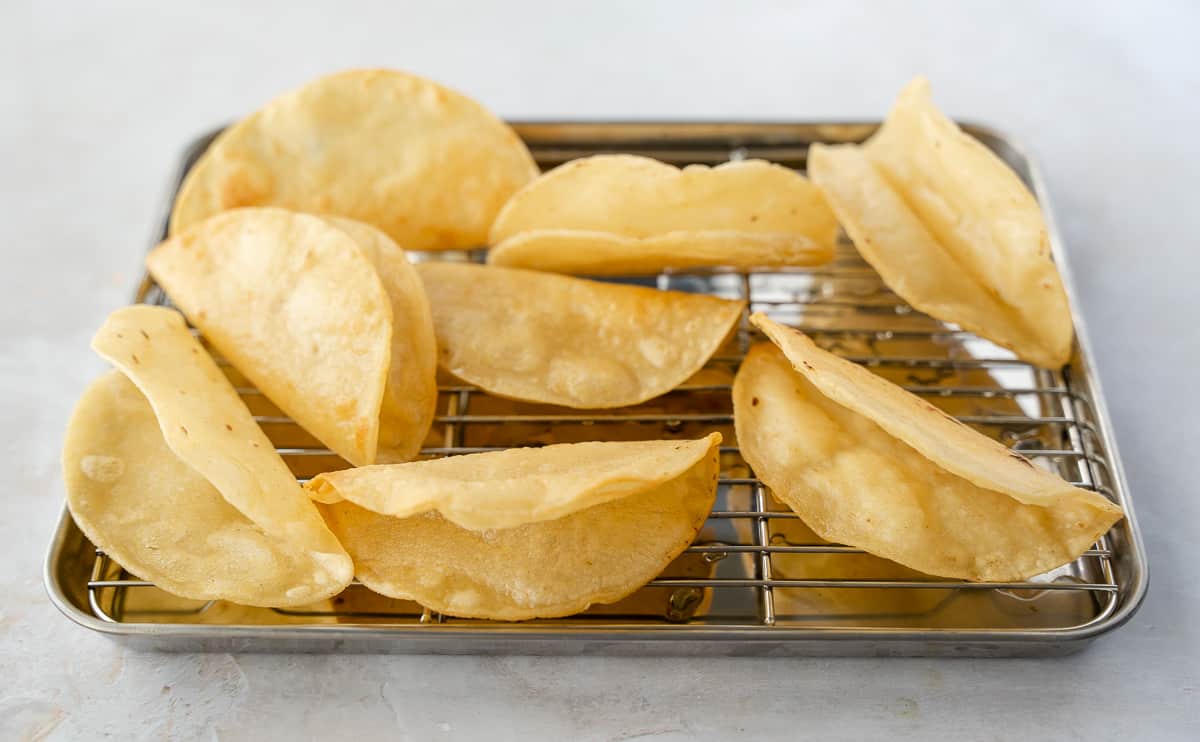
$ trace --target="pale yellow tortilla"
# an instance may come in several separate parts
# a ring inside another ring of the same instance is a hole
[[[63,469],[68,503],[74,520],[88,539],[131,573],[176,596],[201,600],[224,599],[248,605],[269,606],[301,605],[336,594],[350,581],[349,562],[338,577],[323,567],[327,560],[316,558],[300,545],[267,534],[168,447],[150,403],[122,373],[113,370],[93,383],[80,400],[71,421],[63,451]]]
[[[591,498],[579,498],[574,503],[581,507],[552,520],[542,520],[512,527],[475,531],[458,526],[435,511],[408,517],[381,515],[346,501],[320,506],[328,522],[353,557],[359,580],[375,591],[393,598],[414,600],[431,609],[450,615],[510,621],[569,615],[586,609],[590,604],[617,602],[654,578],[692,542],[711,510],[717,487],[719,435],[702,440],[691,465],[681,473],[660,472],[662,479],[636,478],[615,498],[589,506]],[[508,490],[500,483],[492,505],[503,512],[502,499],[510,495],[524,499],[518,477]],[[558,455],[551,452],[546,457],[553,467]],[[438,489],[451,488],[452,480]],[[527,469],[517,461],[518,472]]]
[[[98,380],[83,397],[69,427],[62,460],[71,511],[89,538],[130,571],[172,593],[195,599],[224,599],[259,606],[303,605],[335,595],[352,579],[351,563],[224,375],[191,334],[177,311],[140,305],[115,311],[93,339],[94,349],[121,369]]]
[[[618,154],[579,158],[548,172],[517,193],[502,209],[491,229],[489,263],[549,271],[601,275],[655,273],[668,269],[720,266],[746,269],[790,265],[815,265],[833,258],[837,231],[836,220],[818,189],[801,175],[787,168],[756,159],[713,166],[692,165],[682,169],[645,157]]]
[[[719,299],[710,296],[591,281],[538,272],[468,264],[424,263],[417,266],[430,300],[441,365],[446,371],[497,396],[581,408],[608,408],[636,404],[669,391],[699,370],[717,349],[740,317],[745,302]]]
[[[863,148],[942,244],[976,280],[984,282],[1039,338],[1050,366],[1060,366],[1068,360],[1073,336],[1073,326],[1065,290],[1052,258],[1047,227],[1037,201],[1014,171],[987,147],[963,131],[934,106],[928,81],[918,77],[902,91],[882,128]]]
[[[933,105],[927,81],[919,77],[905,88],[881,129],[863,147],[814,145],[809,156],[809,173],[826,197],[861,254],[905,301],[939,319],[955,323],[1012,350],[1021,358],[1046,368],[1059,368],[1069,360],[1072,349],[1073,326],[1065,290],[1052,258],[1047,229],[1039,205],[1017,175],[989,149],[961,130]]]
[[[636,275],[654,274],[669,270],[723,267],[744,270],[818,264],[829,261],[833,251],[803,235],[709,230],[705,231],[676,231],[650,237],[634,238],[611,233],[576,230],[544,229],[523,232],[500,243],[488,252],[488,264],[570,274],[597,275]]]
[[[219,135],[189,173],[172,208],[171,234],[182,231],[221,211],[248,206],[275,206],[306,212],[347,217],[377,226],[405,249],[430,250],[479,246],[485,242],[490,224],[509,197],[537,175],[536,165],[516,133],[473,100],[427,80],[391,69],[347,70],[320,78],[276,99]]]
[[[350,235],[373,264],[391,303],[392,313],[392,332],[389,368],[381,406],[376,463],[389,463],[406,461],[414,457],[421,447],[431,426],[437,403],[437,353],[431,313],[421,280],[403,250],[382,232],[364,223],[342,218],[326,217],[333,225]]]
[[[976,280],[928,229],[858,146],[849,145],[833,146],[812,145],[809,156],[810,174],[825,190],[846,231],[865,260],[873,266],[890,289],[914,307],[936,318],[951,321],[1016,353],[1042,366],[1061,366],[1060,357],[1044,349],[1039,330],[1028,325],[982,281]]]
[[[372,261],[349,234],[323,218],[278,209],[241,209],[223,213],[167,240],[152,251],[146,261],[152,275],[205,338],[275,404],[330,449],[355,465],[374,463],[377,453],[381,412],[394,343],[392,302]]]
[[[314,499],[329,503],[344,499],[376,513],[397,517],[407,517],[434,510],[455,525],[472,530],[503,528],[555,519],[681,475],[720,441],[716,433],[702,439],[689,441],[665,440],[568,443],[539,447],[518,448],[395,465],[363,467],[319,475],[305,486]]]
[[[757,475],[823,539],[848,544],[929,574],[981,581],[1021,580],[1073,560],[1122,517],[1120,508],[1099,495],[1077,488],[958,422],[931,405],[861,368],[818,348],[806,337],[756,314],[752,319],[783,351],[765,343],[755,346],[742,365],[734,385],[735,426],[742,453]]]

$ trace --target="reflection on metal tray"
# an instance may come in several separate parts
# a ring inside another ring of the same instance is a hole
[[[1097,491],[1123,505],[1128,516],[1077,561],[1025,583],[968,583],[933,579],[845,546],[824,543],[770,496],[741,459],[733,432],[730,387],[739,360],[753,338],[745,321],[705,369],[673,392],[633,408],[589,412],[499,399],[450,379],[442,379],[439,412],[423,453],[436,456],[568,441],[694,437],[714,429],[723,433],[722,477],[714,510],[695,544],[651,584],[623,601],[568,618],[509,624],[441,617],[413,603],[383,598],[356,584],[331,601],[298,610],[272,610],[177,599],[131,576],[86,541],[65,510],[49,552],[45,579],[52,599],[71,620],[132,645],[168,650],[672,654],[707,655],[933,655],[994,656],[1066,654],[1123,623],[1136,611],[1147,585],[1144,553],[1081,326],[1074,358],[1062,373],[1034,369],[996,346],[914,311],[888,290],[847,243],[833,263],[815,269],[745,274],[716,271],[658,276],[658,287],[747,299],[754,309],[811,333],[824,347],[861,363],[1083,487]],[[680,164],[757,156],[803,170],[809,142],[858,141],[873,131],[869,124],[537,124],[517,126],[543,168],[595,152],[633,152]],[[236,386],[299,478],[344,465],[225,365]],[[1045,206],[1045,193],[1031,164],[1008,140],[987,130],[970,129],[1020,173]],[[137,302],[167,302],[148,277],[137,292]],[[198,141],[186,155],[180,177],[210,139]],[[480,259],[478,254],[416,255],[418,259]],[[1055,257],[1071,281],[1055,238]]]

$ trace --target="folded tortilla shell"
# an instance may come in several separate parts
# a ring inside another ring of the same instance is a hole
[[[818,189],[803,176],[787,168],[759,160],[731,162],[712,167],[694,164],[682,169],[649,158],[631,155],[599,155],[571,161],[545,174],[513,196],[491,225],[489,263],[557,272],[601,275],[658,273],[666,269],[717,266],[746,268],[820,264],[833,258],[837,229],[836,220]]]
[[[735,426],[742,453],[757,475],[823,539],[854,546],[928,574],[979,581],[1023,580],[1073,560],[1088,548],[1122,516],[1121,509],[1101,496],[1076,487],[950,417],[928,403],[864,369],[818,348],[806,337],[757,314],[751,319],[777,346],[757,344],[744,361],[734,385]]]
[[[247,206],[273,206],[311,213],[346,217],[375,225],[407,250],[430,250],[472,247],[484,244],[490,224],[509,197],[537,175],[537,167],[517,134],[474,100],[427,80],[392,69],[348,70],[323,77],[275,99],[219,135],[185,177],[171,215],[171,234],[176,234],[220,212]]]
[[[696,442],[671,442],[687,453],[692,463],[681,472],[675,471],[675,454],[666,455],[673,465],[664,469],[650,457],[639,459],[646,472],[617,483],[587,461],[611,461],[594,446],[566,449],[583,467],[581,476],[595,481],[570,483],[569,507],[560,502],[550,507],[559,517],[500,528],[473,530],[460,526],[436,509],[405,517],[384,516],[346,500],[320,506],[330,526],[351,553],[359,580],[375,591],[394,598],[415,600],[426,607],[450,615],[508,621],[569,615],[586,609],[590,604],[616,602],[649,582],[690,545],[711,511],[717,488],[719,434]],[[527,461],[508,459],[514,466],[513,476],[506,476],[498,465],[494,491],[468,487],[469,495],[496,512],[495,522],[511,523],[513,511],[529,512],[532,519],[551,511],[529,506],[528,487],[538,485]],[[451,458],[448,468],[462,468],[463,478],[441,469],[421,481],[438,494],[426,501],[461,517],[463,504],[446,495],[465,478],[468,482],[479,473],[470,458],[488,453]],[[534,450],[544,455],[550,474],[544,482],[557,485],[554,472],[564,476],[562,446]],[[428,496],[418,491],[405,494],[400,487],[387,485],[383,498],[412,503]],[[398,479],[406,479],[402,471],[419,463],[392,465]],[[512,508],[503,501],[511,496],[518,503]],[[446,477],[443,483],[431,484],[434,476]],[[384,506],[402,513],[408,506]],[[358,498],[376,505],[379,498]]]
[[[610,408],[636,404],[667,392],[698,371],[715,352],[740,317],[745,303],[703,295],[600,282],[524,270],[444,262],[417,265],[432,307],[440,364],[445,370],[497,396],[581,408]]]
[[[80,401],[70,423],[62,454],[70,511],[86,535],[127,570],[178,596],[197,599],[224,599],[249,605],[282,607],[309,604],[340,592],[352,579],[351,561],[217,366],[188,331],[180,314],[168,309],[140,306],[116,311],[96,335],[92,346],[119,368],[95,381]]]

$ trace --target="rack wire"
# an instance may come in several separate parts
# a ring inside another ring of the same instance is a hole
[[[844,356],[876,370],[906,376],[905,388],[938,404],[957,400],[956,418],[988,434],[1009,439],[1027,456],[1061,474],[1075,485],[1112,496],[1111,485],[1096,475],[1110,468],[1103,451],[1095,446],[1095,425],[1077,412],[1089,402],[1072,389],[1069,375],[1033,368],[999,349],[911,310],[878,282],[868,291],[858,286],[859,302],[835,296],[809,300],[814,281],[867,280],[869,270],[844,243],[832,267],[817,271],[743,274],[717,271],[659,276],[655,282],[663,289],[701,290],[747,301],[749,311],[764,311],[787,320],[787,312],[810,313],[807,322],[791,322]],[[798,520],[794,513],[780,507],[741,458],[737,444],[723,446],[718,505],[709,518],[726,537],[696,543],[685,552],[712,565],[741,555],[740,567],[721,574],[658,577],[647,586],[671,591],[663,600],[662,621],[696,620],[696,614],[670,616],[669,607],[688,591],[755,590],[755,614],[723,616],[735,623],[768,627],[788,621],[776,598],[784,591],[873,590],[885,616],[895,608],[883,591],[936,591],[945,595],[985,590],[1015,601],[1053,601],[1053,593],[1066,592],[1089,596],[1090,615],[1073,602],[1075,621],[1094,621],[1111,611],[1119,586],[1111,566],[1112,548],[1103,540],[1070,565],[1028,582],[968,582],[918,577],[866,577],[833,573],[823,576],[800,576],[777,565],[781,558],[863,556],[861,549],[813,540],[782,543],[776,523]],[[732,375],[749,344],[763,340],[743,321],[736,334],[705,368],[708,375],[726,378],[684,384],[665,397],[671,410],[664,410],[661,400],[625,410],[590,412],[497,400],[474,386],[450,380],[441,385],[434,440],[421,451],[422,456],[439,457],[499,450],[514,445],[541,445],[557,439],[587,440],[589,427],[620,426],[640,438],[681,436],[723,426],[728,440],[733,411],[729,399]],[[104,621],[143,620],[160,609],[141,610],[119,591],[156,590],[151,584],[130,576],[99,551],[87,584],[92,612]],[[297,472],[311,471],[310,461],[333,462],[333,453],[314,442],[277,448]],[[926,325],[925,329],[868,329],[854,325],[883,313]],[[279,429],[304,437],[289,418],[274,410],[256,415],[255,420],[279,437]],[[451,619],[427,614],[415,606],[398,610],[392,606],[373,617],[444,622]],[[268,407],[270,403],[225,365],[239,383],[238,389],[253,409]],[[496,445],[472,445],[479,435],[491,440],[510,426],[532,426],[541,436],[501,433]],[[860,351],[895,342],[917,347],[906,353]],[[142,298],[151,303],[170,305],[164,294],[151,284]],[[792,292],[790,300],[760,299],[755,287],[766,287],[764,293]],[[929,369],[937,373],[944,383],[910,383]],[[1024,382],[1006,387],[991,373],[998,369]],[[968,340],[987,350],[963,356],[961,344]],[[614,615],[602,613],[573,620],[613,622]],[[335,607],[304,612],[342,618]],[[928,610],[947,611],[945,601],[938,600]],[[213,602],[195,607],[196,616],[212,608]],[[974,383],[955,383],[963,374],[971,374]],[[939,357],[937,342],[950,352]],[[865,620],[856,601],[856,620]],[[708,604],[727,602],[714,595]],[[962,414],[963,401],[974,414]],[[645,622],[647,613],[630,617]]]
[[[1060,372],[1034,368],[995,345],[923,315],[900,300],[843,239],[834,262],[817,268],[745,273],[714,269],[631,280],[669,290],[700,292],[747,301],[748,309],[736,331],[699,374],[668,394],[632,408],[584,411],[502,400],[452,378],[441,379],[435,427],[420,454],[433,458],[565,441],[696,437],[716,428],[725,436],[716,504],[696,542],[659,577],[629,599],[572,617],[521,624],[570,635],[575,630],[717,627],[766,632],[801,629],[1027,632],[1077,630],[1105,623],[1128,596],[1127,572],[1117,566],[1129,538],[1105,536],[1073,563],[1027,581],[975,583],[924,576],[877,559],[853,547],[822,542],[774,498],[741,457],[732,429],[731,384],[738,365],[751,344],[763,340],[746,320],[754,310],[809,333],[821,345],[884,376],[1077,485],[1124,504],[1121,479],[1108,450],[1103,416],[1096,411],[1090,377],[1077,377],[1075,362]],[[97,549],[86,573],[78,575],[91,616],[108,623],[282,624],[331,623],[370,627],[499,626],[488,622],[439,616],[413,603],[379,598],[357,583],[332,602],[300,610],[251,609],[176,599],[128,573]],[[550,126],[543,144],[523,131],[542,167],[600,151],[636,152],[681,165],[758,155],[803,170],[806,148],[793,141],[730,146],[728,138],[690,140],[685,147],[618,138],[562,144]],[[234,384],[299,480],[345,464],[295,425],[226,364]],[[147,276],[136,300],[167,305],[168,299]],[[482,252],[415,255],[416,259],[480,260]]]

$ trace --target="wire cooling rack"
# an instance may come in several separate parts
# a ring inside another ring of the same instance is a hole
[[[132,576],[88,543],[65,514],[47,564],[47,586],[61,609],[78,622],[133,642],[169,649],[367,649],[372,651],[789,653],[1010,655],[1068,653],[1129,618],[1145,590],[1144,557],[1102,405],[1084,347],[1061,373],[1037,369],[987,341],[916,312],[891,292],[844,241],[834,261],[822,267],[762,273],[700,271],[629,280],[669,289],[743,299],[754,310],[809,333],[819,344],[890,379],[1072,482],[1122,504],[1129,516],[1073,563],[1025,582],[971,583],[924,576],[846,546],[823,542],[771,496],[740,456],[733,430],[730,389],[738,364],[751,344],[763,340],[745,319],[704,369],[668,395],[631,408],[583,411],[500,399],[451,378],[441,379],[436,420],[421,454],[446,456],[557,442],[697,437],[715,429],[724,434],[717,503],[697,541],[653,582],[627,599],[568,618],[507,624],[440,616],[410,602],[383,598],[356,584],[331,601],[297,610],[263,609],[177,599]],[[872,129],[860,124],[537,124],[518,127],[543,167],[601,151],[635,152],[678,164],[760,156],[801,170],[810,141],[854,141]],[[288,419],[226,363],[230,378],[299,480],[345,464]],[[1001,154],[1045,199],[1032,167],[1004,138],[978,128],[974,132]],[[167,305],[168,299],[147,276],[136,301]],[[415,259],[481,260],[483,252],[416,254]],[[192,148],[184,167],[208,144],[205,139]]]

